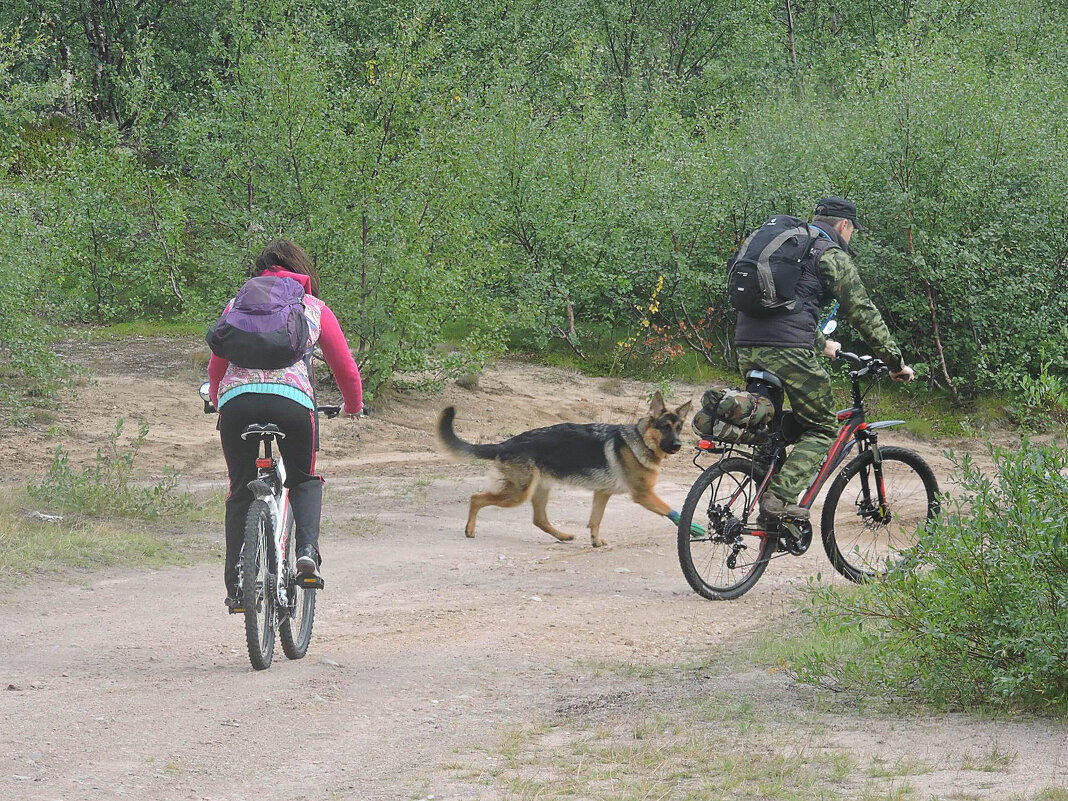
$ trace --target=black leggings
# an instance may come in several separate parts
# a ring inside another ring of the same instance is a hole
[[[224,577],[228,592],[233,594],[237,579],[237,563],[243,541],[246,517],[253,498],[247,484],[257,478],[257,468],[255,462],[261,447],[259,439],[241,440],[241,434],[248,425],[254,423],[274,423],[286,436],[275,440],[275,446],[283,457],[286,473],[286,486],[292,489],[306,482],[322,480],[314,473],[316,433],[316,417],[314,411],[288,398],[266,393],[244,393],[226,402],[220,410],[219,429],[230,482],[230,491],[227,499],[225,520],[226,554]]]

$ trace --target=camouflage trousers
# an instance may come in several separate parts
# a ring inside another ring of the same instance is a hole
[[[750,369],[761,369],[770,371],[782,379],[790,407],[805,431],[788,456],[780,473],[774,477],[768,488],[786,503],[796,503],[800,493],[807,488],[837,435],[838,429],[829,374],[814,349],[761,346],[737,347],[739,369],[743,376]]]

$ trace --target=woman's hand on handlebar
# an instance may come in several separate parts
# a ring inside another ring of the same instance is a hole
[[[347,404],[343,404],[342,409],[342,413],[349,418],[360,418],[369,416],[370,410],[366,404],[362,404],[358,410],[352,411],[348,409]]]
[[[903,363],[901,369],[890,373],[892,379],[904,383],[909,383],[915,380],[915,373],[913,369]]]

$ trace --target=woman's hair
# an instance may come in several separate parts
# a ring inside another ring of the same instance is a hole
[[[278,239],[270,242],[259,255],[251,271],[251,275],[255,276],[259,275],[273,267],[277,266],[294,273],[308,275],[311,279],[309,293],[315,297],[319,297],[319,280],[316,268],[304,250],[297,245],[287,240]]]

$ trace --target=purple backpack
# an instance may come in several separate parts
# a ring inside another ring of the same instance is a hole
[[[286,277],[264,275],[251,278],[242,287],[228,309],[223,313],[218,322],[207,334],[206,339],[213,353],[241,367],[256,369],[279,369],[291,366],[305,358],[311,352],[310,332],[303,301],[304,289],[296,280]]]

